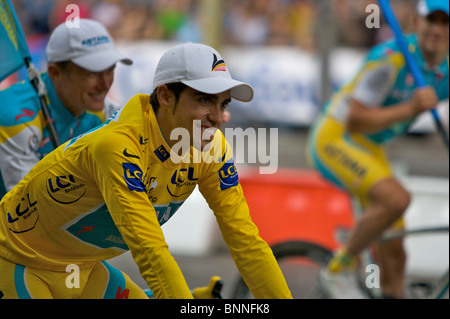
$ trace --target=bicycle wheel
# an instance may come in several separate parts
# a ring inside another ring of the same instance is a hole
[[[271,247],[275,257],[284,275],[292,294],[295,299],[320,299],[324,297],[318,288],[317,277],[317,273],[321,266],[325,265],[331,256],[331,251],[319,245],[313,243],[300,241],[290,241],[277,244]],[[238,299],[246,299],[253,298],[247,286],[240,275],[235,284],[232,296],[231,298]]]
[[[443,227],[431,227],[406,230],[394,230],[386,232],[382,237],[380,241],[385,242],[399,238],[403,238],[406,252],[409,260],[413,259],[417,262],[417,255],[413,255],[418,251],[410,250],[414,247],[421,247],[422,251],[420,256],[422,261],[417,265],[415,270],[411,267],[407,267],[405,294],[405,299],[448,299],[449,279],[448,262],[446,265],[442,265],[435,256],[448,253],[448,248],[442,245],[437,246],[436,242],[448,243],[449,229],[447,225]],[[370,298],[381,298],[381,291],[374,293],[374,289],[365,288],[364,281],[364,276],[360,276],[360,285],[366,292]],[[368,258],[363,265],[366,265],[369,261],[375,263],[372,255],[368,254]]]
[[[411,249],[408,253],[408,260],[416,264],[416,268],[410,267],[406,267],[410,270],[408,273],[408,280],[405,294],[408,299],[449,299],[448,289],[449,287],[448,249],[449,237],[449,226],[443,227],[431,227],[412,229],[405,231],[403,235],[406,249]],[[412,247],[420,247],[421,253],[412,249]],[[421,257],[420,262],[417,256]]]

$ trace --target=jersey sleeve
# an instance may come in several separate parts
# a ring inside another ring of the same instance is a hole
[[[42,123],[40,119],[39,112],[35,109],[33,104],[29,97],[30,93],[26,85],[20,84],[0,92],[0,99],[3,106],[0,110],[0,176],[3,181],[4,188],[8,191],[12,189],[35,165],[41,159],[37,153],[42,137]],[[4,195],[5,194],[0,194],[0,198]]]
[[[236,265],[255,298],[292,298],[283,275],[269,245],[261,238],[257,227],[252,221],[242,188],[239,183],[237,171],[230,153],[230,146],[226,145],[222,163],[216,163],[210,164],[204,178],[199,181],[199,189],[213,211],[224,239],[234,260]]]
[[[359,102],[368,107],[374,107],[382,105],[390,92],[392,87],[395,83],[398,72],[398,65],[402,63],[402,57],[397,54],[394,54],[378,58],[378,55],[368,59],[356,77],[353,90],[352,97]]]
[[[31,127],[28,128],[13,136],[10,136],[7,132],[8,130],[0,129],[0,170],[6,191],[10,190],[23,179],[23,178],[36,164],[39,160],[38,156],[32,150],[31,142],[40,140],[40,131]]]
[[[105,201],[111,216],[130,250],[133,257],[140,270],[141,274],[153,292],[156,298],[193,298],[184,277],[176,262],[170,253],[154,209],[149,200],[146,191],[146,187],[143,181],[143,166],[142,155],[138,147],[126,136],[118,133],[100,136],[92,149],[90,155],[93,159],[92,172]],[[129,154],[136,154],[136,157],[127,157],[122,153],[125,148]]]

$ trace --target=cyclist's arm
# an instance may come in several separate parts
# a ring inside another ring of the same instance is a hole
[[[383,56],[367,61],[352,83],[349,101],[349,110],[347,118],[347,127],[350,132],[375,133],[385,129],[399,122],[408,121],[412,119],[419,114],[436,106],[438,102],[437,94],[432,87],[421,88],[416,90],[410,99],[402,101],[397,104],[386,107],[382,106],[390,93],[397,84],[396,82],[399,70],[403,67],[404,61],[400,54],[394,54],[387,56]]]
[[[36,164],[40,159],[39,154],[35,153],[41,140],[42,132],[36,123],[30,123],[26,124],[9,126],[7,125],[2,125],[3,121],[0,121],[0,170],[4,188],[8,191],[12,189]],[[38,118],[32,122],[39,122]],[[0,199],[3,194],[0,194]]]
[[[0,107],[0,170],[3,183],[0,177],[0,189],[4,186],[7,191],[11,190],[35,165],[41,158],[37,151],[42,141],[42,129],[45,124],[42,119],[40,112],[40,105],[36,97],[36,93],[29,82],[22,82],[14,85],[0,92],[0,101],[2,107]]]
[[[117,133],[113,134],[106,134],[97,139],[90,155],[94,160],[92,171],[113,219],[128,247],[143,277],[153,292],[156,298],[175,298],[180,299],[193,298],[181,270],[170,253],[161,228],[157,219],[157,215],[148,198],[142,178],[143,166],[140,159],[123,156],[122,151],[126,147],[129,153],[141,155],[139,148],[123,135]]]
[[[253,294],[257,298],[292,298],[291,294],[281,271],[269,245],[260,237],[258,229],[251,219],[249,211],[241,186],[238,182],[237,172],[230,154],[226,154],[223,162],[210,164],[208,174],[204,174],[199,183],[199,189],[213,211],[217,220],[220,230],[239,271]],[[224,150],[229,150],[230,146],[226,143]],[[221,138],[219,132],[214,138]]]
[[[352,132],[375,133],[387,128],[396,123],[410,120],[422,112],[432,109],[438,104],[438,98],[433,88],[427,86],[427,88],[416,90],[412,99],[401,103],[384,108],[380,107],[367,106],[355,99],[350,99],[350,109],[347,121],[347,126],[349,131]]]
[[[227,190],[221,195],[217,194],[213,195],[203,187],[200,188],[215,214],[220,230],[239,271],[246,282],[250,290],[256,298],[292,298],[283,275],[271,250],[267,243],[260,237],[256,225],[252,222],[247,205],[239,184],[231,190]]]

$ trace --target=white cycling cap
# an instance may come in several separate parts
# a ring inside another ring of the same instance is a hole
[[[153,86],[153,90],[159,86],[165,84],[180,82],[198,91],[209,94],[216,94],[231,90],[231,97],[242,102],[250,102],[254,96],[254,90],[249,84],[232,79],[231,75],[224,61],[219,53],[214,49],[206,45],[188,42],[188,43],[177,45],[165,52],[158,63],[155,73]]]
[[[98,72],[103,71],[113,66],[119,61],[127,65],[132,65],[132,60],[123,56],[114,49],[114,44],[110,35],[104,26],[95,20],[87,19],[79,19],[79,25],[74,24],[62,23],[54,29],[50,37],[46,50],[47,63],[56,62],[71,61],[82,68],[92,72]]]

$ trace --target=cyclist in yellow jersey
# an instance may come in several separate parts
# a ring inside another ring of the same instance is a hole
[[[409,205],[410,195],[393,174],[384,149],[386,142],[407,132],[417,115],[436,107],[439,101],[449,99],[449,87],[448,48],[449,42],[449,5],[447,0],[421,0],[418,5],[417,33],[406,37],[410,50],[418,64],[429,86],[422,89],[417,89],[400,50],[393,40],[378,45],[371,50],[363,66],[354,79],[335,93],[314,124],[309,136],[308,149],[310,163],[326,178],[356,196],[360,201],[364,210],[344,247],[337,252],[319,278],[330,296],[334,298],[356,298],[362,295],[354,293],[358,289],[346,289],[351,283],[351,273],[357,263],[357,257],[360,252],[371,244],[389,227],[402,227],[401,217]],[[403,298],[405,261],[406,257],[401,239],[377,245],[381,277],[381,287],[385,297]]]
[[[218,128],[223,121],[225,108],[232,98],[246,102],[253,99],[253,89],[247,84],[232,79],[225,63],[217,51],[205,45],[186,43],[172,48],[163,55],[156,70],[152,95],[138,94],[132,98],[104,124],[67,142],[41,160],[14,189],[5,195],[0,204],[0,290],[5,298],[146,298],[144,292],[124,274],[103,261],[129,250],[156,298],[193,298],[184,276],[168,249],[161,227],[177,210],[189,196],[197,185],[214,213],[225,241],[238,268],[256,298],[291,298],[291,294],[270,248],[260,237],[257,228],[250,217],[229,146]],[[74,288],[65,271],[68,266],[80,268],[80,288]]]

